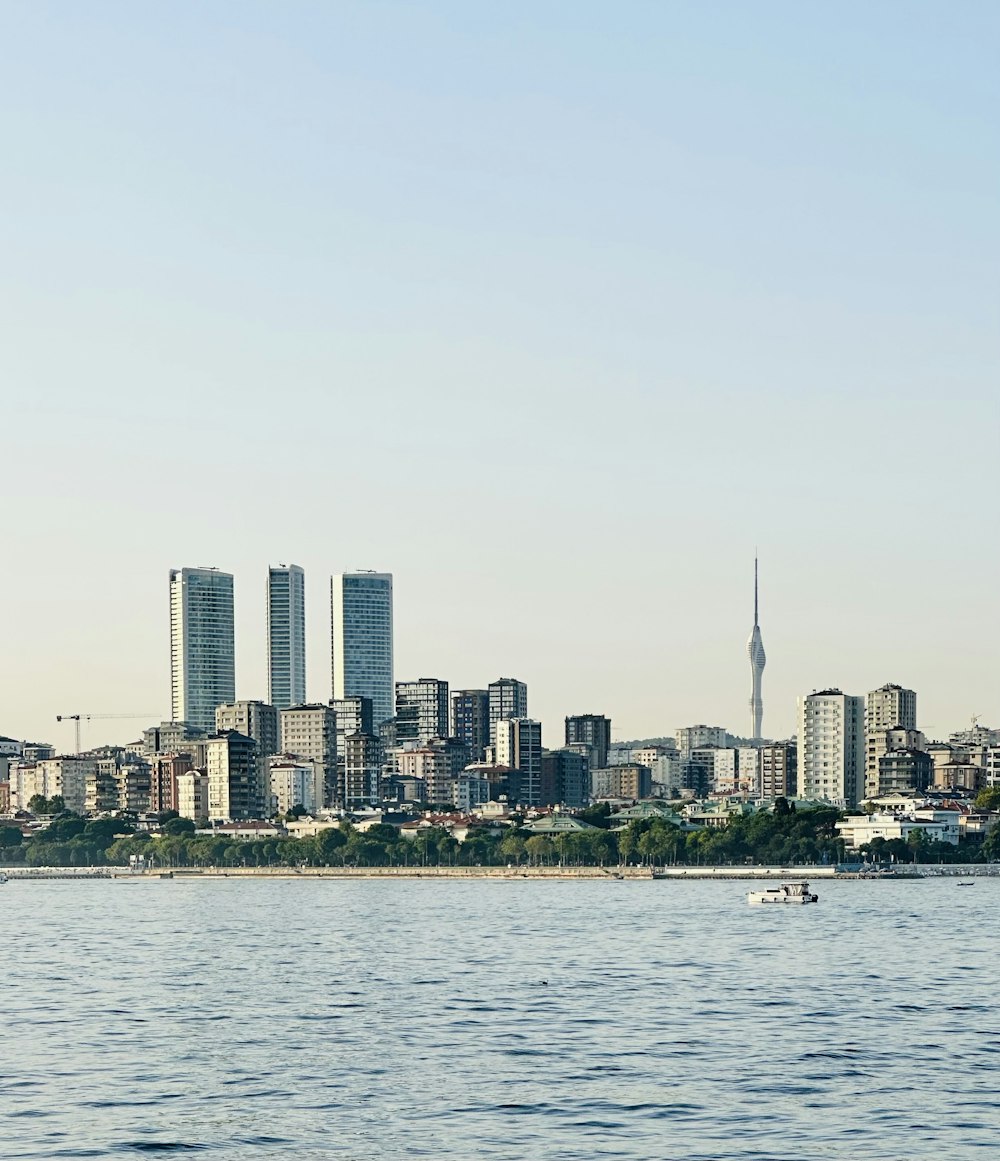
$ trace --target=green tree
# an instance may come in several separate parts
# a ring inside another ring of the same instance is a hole
[[[544,863],[549,864],[555,853],[554,844],[549,837],[542,835],[532,835],[525,843],[526,852],[533,864],[538,865]]]
[[[502,838],[499,849],[501,856],[510,863],[518,864],[524,859],[526,851],[525,838],[512,830]]]
[[[51,813],[49,802],[45,796],[39,794],[35,794],[29,798],[27,806],[28,812],[34,815],[45,815]]]
[[[974,800],[974,805],[978,810],[991,811],[995,811],[1000,810],[1000,785],[996,785],[984,788],[977,793]]]
[[[23,835],[21,831],[18,827],[8,826],[0,826],[0,848],[10,848],[19,847],[23,842]]]
[[[163,826],[163,834],[169,837],[176,837],[186,835],[194,835],[196,829],[194,821],[187,818],[183,818],[178,816],[168,820]]]

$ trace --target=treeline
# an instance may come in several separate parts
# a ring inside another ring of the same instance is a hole
[[[845,862],[847,857],[833,825],[840,815],[833,807],[796,811],[780,800],[774,812],[734,818],[725,828],[688,831],[663,818],[631,822],[622,832],[610,831],[607,806],[592,807],[579,816],[598,828],[551,836],[535,835],[519,827],[497,834],[474,828],[461,844],[444,828],[428,827],[407,838],[395,827],[381,823],[361,832],[348,822],[308,838],[277,837],[249,842],[217,833],[195,834],[194,822],[176,817],[164,819],[161,834],[136,833],[134,824],[125,818],[88,820],[64,812],[45,829],[25,840],[17,827],[0,827],[0,863],[34,866],[128,865],[132,856],[142,857],[152,867],[197,867],[334,866],[369,867],[548,865],[586,866],[628,864],[663,865],[801,865]],[[971,862],[1000,857],[1000,831],[983,843],[964,842],[957,847],[929,840],[918,830],[908,842],[879,840],[849,858],[886,862]]]

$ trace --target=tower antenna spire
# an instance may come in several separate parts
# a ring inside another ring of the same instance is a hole
[[[754,625],[758,627],[759,621],[758,592],[758,558],[755,548],[754,575]]]

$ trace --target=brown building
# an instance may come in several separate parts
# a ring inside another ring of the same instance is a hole
[[[149,810],[154,813],[178,809],[177,786],[177,776],[194,768],[189,754],[174,754],[151,758]]]

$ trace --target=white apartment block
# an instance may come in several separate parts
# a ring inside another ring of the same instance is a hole
[[[297,805],[302,806],[310,815],[314,815],[324,807],[325,770],[322,763],[280,756],[271,760],[269,771],[270,811],[285,814]]]
[[[863,697],[847,695],[836,688],[813,693],[798,700],[799,721],[798,736],[798,797],[828,801],[834,804],[854,805],[858,800],[863,790],[864,766],[864,721],[865,701]]]
[[[308,704],[282,711],[280,715],[280,749],[283,754],[306,758],[319,763],[324,767],[325,786],[323,804],[330,805],[336,786],[337,760],[337,720],[335,711],[329,706],[321,704]]]
[[[676,732],[676,743],[681,757],[688,757],[693,750],[709,747],[725,748],[729,742],[729,736],[728,731],[721,727],[716,727],[700,724],[692,726],[679,728]]]
[[[77,757],[48,758],[33,764],[23,762],[11,763],[9,771],[10,797],[11,809],[27,811],[29,800],[37,795],[50,799],[61,795],[67,809],[82,814],[86,811],[87,782],[96,776],[98,765],[97,760]]]
[[[190,770],[178,774],[176,779],[177,793],[177,810],[181,817],[199,821],[208,817],[208,776],[204,771]]]

